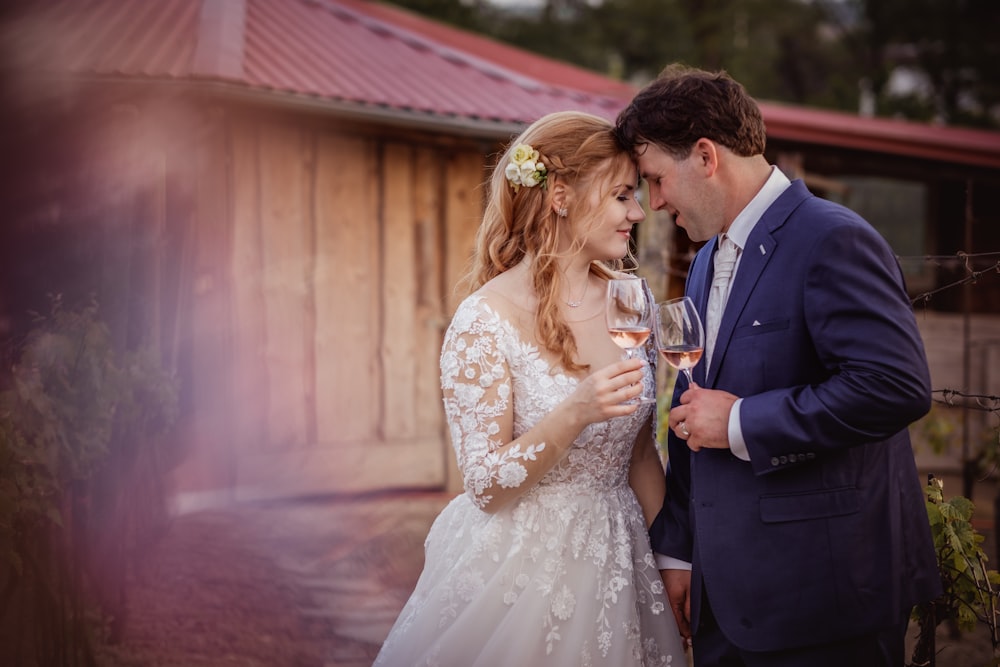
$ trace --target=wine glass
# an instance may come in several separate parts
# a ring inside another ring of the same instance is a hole
[[[607,285],[606,316],[608,329],[612,339],[618,346],[624,349],[627,358],[634,358],[636,350],[640,348],[650,336],[654,322],[654,314],[655,306],[652,301],[645,280],[638,278],[610,279]],[[643,393],[634,400],[640,403],[655,403],[655,397],[647,396],[645,387]]]
[[[704,351],[704,331],[700,317],[692,300],[685,296],[660,303],[657,307],[658,346],[660,351],[668,363],[685,374],[690,385],[693,381],[691,370],[702,358]]]

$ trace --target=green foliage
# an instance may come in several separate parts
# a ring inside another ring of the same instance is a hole
[[[850,111],[858,110],[863,80],[876,101],[876,112],[884,117],[899,114],[915,120],[942,118],[946,123],[996,128],[995,108],[1000,104],[1000,83],[995,64],[1000,56],[1000,42],[991,35],[1000,20],[1000,3],[984,0],[959,3],[945,0],[718,0],[709,3],[692,0],[543,0],[512,6],[481,0],[468,0],[458,3],[441,0],[395,0],[399,4],[426,15],[559,60],[640,84],[652,79],[667,63],[680,62],[708,69],[726,69],[757,98]],[[908,78],[918,83],[912,90],[890,84]]]
[[[932,452],[938,455],[948,452],[952,446],[954,437],[958,429],[954,420],[937,404],[932,404],[930,411],[914,425],[916,431],[920,436],[921,441],[930,447]]]
[[[986,0],[975,0],[959,3],[946,0],[853,0],[864,20],[857,27],[873,71],[878,73],[874,78],[881,113],[891,112],[896,101],[888,87],[889,76],[895,67],[904,66],[921,78],[929,91],[924,109],[948,123],[996,127],[996,120],[990,117],[989,109],[1000,101],[1000,80],[995,73],[1000,46],[994,35],[1000,16],[1000,4]]]
[[[924,653],[933,654],[933,629],[943,621],[953,620],[961,630],[972,631],[980,621],[990,628],[995,650],[997,646],[998,590],[1000,575],[987,567],[988,560],[981,546],[984,538],[971,524],[975,505],[967,498],[960,496],[945,500],[942,482],[932,476],[925,488],[928,517],[937,554],[939,570],[944,589],[943,594],[930,604],[918,606],[913,614],[921,628],[921,641],[917,641]],[[914,664],[926,664],[927,655],[921,655],[914,660]]]
[[[1000,467],[1000,426],[993,426],[995,427],[983,429],[980,434],[980,450],[982,453],[983,465],[994,470]]]
[[[16,430],[9,419],[4,417],[7,413],[7,407],[3,405],[0,409],[0,571],[10,568],[18,577],[23,573],[24,563],[16,548],[16,541],[24,526],[32,526],[46,523],[61,524],[58,502],[58,485],[49,465],[31,458],[36,449],[24,435]]]
[[[47,523],[61,524],[61,507],[66,486],[74,480],[87,478],[106,456],[115,406],[122,396],[116,370],[109,362],[110,346],[107,328],[95,319],[96,305],[92,304],[78,312],[65,311],[59,298],[53,300],[51,315],[36,319],[36,326],[28,335],[18,361],[11,373],[10,388],[0,394],[0,543],[5,546],[0,562],[22,571],[22,561],[14,546],[22,542],[23,532]]]
[[[658,383],[657,394],[657,404],[656,408],[657,420],[656,438],[662,461],[667,461],[667,435],[669,415],[676,379],[679,372],[664,363],[658,366],[666,369]]]
[[[107,326],[99,320],[96,302],[75,310],[65,309],[60,298],[53,298],[49,315],[35,318],[34,326],[23,341],[0,396],[0,583],[4,583],[0,611],[13,605],[31,604],[20,613],[29,627],[64,628],[82,622],[80,578],[66,573],[88,561],[93,535],[88,534],[88,519],[95,519],[89,496],[94,480],[101,476],[105,495],[124,497],[126,480],[122,475],[102,475],[115,448],[132,450],[119,460],[135,460],[135,453],[171,426],[176,416],[178,387],[174,378],[165,373],[150,350],[116,352]],[[32,618],[31,614],[52,614],[54,609],[69,618]],[[92,530],[108,529],[108,524],[95,521]]]
[[[934,403],[927,415],[913,425],[915,437],[915,447],[925,446],[936,455],[946,454],[958,447],[958,437],[962,434],[961,415],[962,406],[947,406],[943,403]],[[969,456],[972,469],[977,469],[985,475],[994,474],[1000,467],[1000,424],[1000,415],[995,406],[991,409],[981,404],[967,409],[991,412],[994,425],[983,424],[971,439]]]

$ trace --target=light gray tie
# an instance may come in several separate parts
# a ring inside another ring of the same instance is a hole
[[[738,253],[738,246],[727,236],[723,236],[720,241],[720,245],[714,256],[714,274],[707,308],[706,319],[706,375],[710,365],[718,332],[729,291],[730,282]]]

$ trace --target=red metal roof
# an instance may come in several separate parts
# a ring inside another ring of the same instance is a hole
[[[1000,169],[1000,132],[945,126],[882,118],[863,117],[840,112],[791,106],[770,102],[758,102],[766,123],[768,137],[832,146]]]
[[[16,31],[21,61],[50,70],[93,75],[212,80],[263,90],[441,117],[474,119],[507,125],[529,122],[551,111],[576,108],[612,119],[630,96],[630,88],[581,69],[537,57],[524,58],[522,52],[383,5],[346,0],[87,0],[78,2],[50,1]],[[565,80],[563,84],[513,68],[545,62]],[[619,96],[612,96],[598,90],[601,80]]]
[[[40,70],[59,73],[96,74],[176,78],[189,77],[196,42],[200,0],[169,0],[165,2],[146,2],[138,0],[120,2],[86,1],[45,1],[32,5],[32,12],[6,24],[7,63],[30,72]]]
[[[627,102],[636,93],[636,88],[628,82],[612,79],[606,76],[511,46],[478,34],[454,28],[392,5],[366,0],[338,0],[344,5],[433,39],[440,43],[490,61],[503,63],[511,69],[549,83],[561,85],[587,92],[615,97]]]
[[[486,135],[499,136],[548,112],[563,109],[582,109],[612,119],[636,91],[631,85],[457,29],[386,4],[358,0],[38,0],[35,13],[15,24],[8,60],[22,68],[95,77],[206,82],[269,96],[293,103],[305,101],[336,111],[417,123],[431,120],[440,127],[467,125]],[[769,137],[1000,169],[1000,133],[899,121],[761,102]]]
[[[250,84],[366,104],[452,116],[461,116],[510,122],[529,121],[553,110],[575,108],[612,118],[622,105],[622,100],[532,78],[492,60],[488,60],[362,11],[368,4],[336,1],[279,3],[254,0],[248,3],[245,77]]]

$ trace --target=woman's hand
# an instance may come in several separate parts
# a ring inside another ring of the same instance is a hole
[[[582,426],[616,417],[628,415],[637,409],[638,403],[630,404],[626,402],[642,394],[643,367],[648,363],[641,359],[626,359],[609,365],[594,372],[582,381],[574,392],[564,403],[572,418],[578,421]]]

